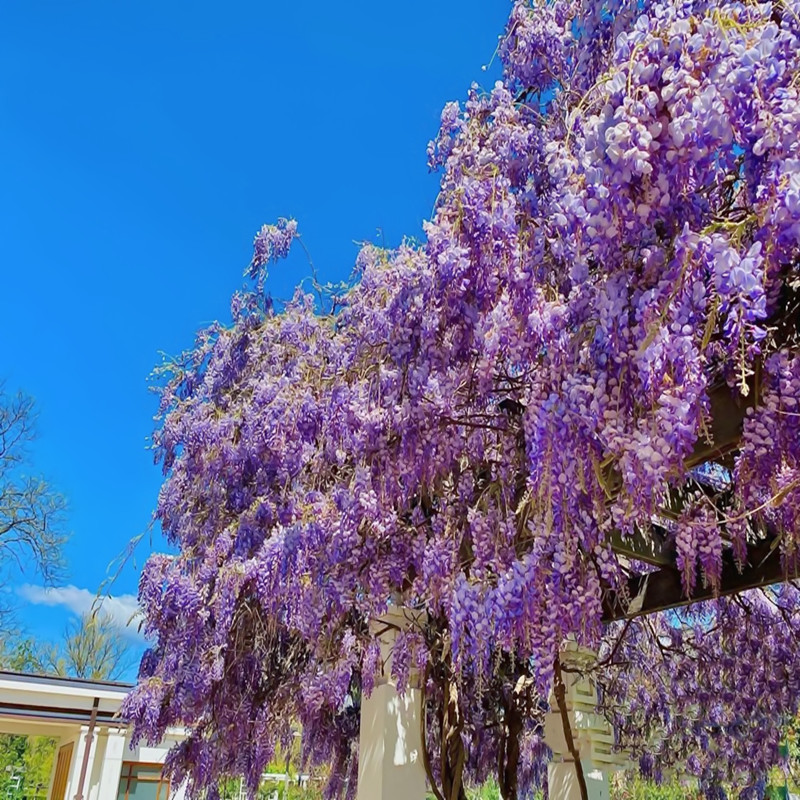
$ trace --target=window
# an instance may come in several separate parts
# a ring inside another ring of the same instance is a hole
[[[170,791],[170,781],[162,776],[162,768],[160,764],[129,762],[123,762],[117,800],[168,800]]]

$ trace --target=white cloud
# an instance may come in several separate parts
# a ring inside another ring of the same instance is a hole
[[[130,594],[100,597],[87,589],[69,585],[61,587],[46,587],[24,583],[17,591],[22,598],[35,605],[53,606],[63,606],[79,616],[97,611],[110,619],[111,623],[125,636],[138,642],[145,641],[138,630],[139,620],[139,608],[136,597]]]

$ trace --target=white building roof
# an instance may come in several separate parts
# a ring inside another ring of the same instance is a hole
[[[123,699],[133,688],[132,684],[118,682],[44,676],[0,670],[0,717],[33,720],[67,722],[89,722],[93,708],[97,704],[96,720],[98,724],[121,726],[125,724],[118,716]]]

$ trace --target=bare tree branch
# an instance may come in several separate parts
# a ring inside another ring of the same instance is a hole
[[[113,680],[119,678],[130,665],[132,655],[123,637],[107,616],[100,612],[96,614],[87,614],[67,625],[62,642],[41,648],[36,654],[36,665],[38,670],[44,673],[95,680]]]
[[[48,584],[60,574],[63,567],[62,550],[65,539],[62,526],[65,501],[42,477],[28,475],[25,469],[28,464],[28,446],[34,438],[35,415],[32,399],[23,394],[8,395],[0,383],[0,566],[10,562],[23,571],[31,568],[39,572]]]

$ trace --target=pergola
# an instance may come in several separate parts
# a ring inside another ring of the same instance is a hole
[[[632,575],[629,579],[625,596],[610,590],[604,599],[605,611],[604,620],[609,622],[658,612],[721,596],[725,596],[799,577],[798,571],[786,572],[780,558],[780,532],[765,527],[762,539],[748,544],[745,557],[741,566],[735,562],[731,548],[724,549],[721,579],[717,588],[698,583],[690,599],[685,596],[675,558],[674,540],[663,527],[654,522],[646,535],[639,532],[627,537],[616,531],[612,536],[612,548],[619,556],[644,562],[656,568],[653,572]],[[735,395],[726,384],[717,385],[709,393],[711,422],[707,441],[700,442],[686,463],[690,469],[712,463],[730,464],[739,447],[744,420],[749,409],[754,408],[760,389],[760,370],[758,366],[749,380],[747,396]]]
[[[699,581],[690,599],[685,596],[677,563],[674,539],[666,525],[655,520],[649,530],[626,535],[619,531],[612,532],[612,549],[624,561],[648,564],[648,571],[631,570],[625,591],[606,590],[603,600],[605,622],[609,623],[676,608],[720,596],[730,595],[800,577],[800,569],[786,570],[780,556],[780,532],[766,527],[760,531],[760,538],[748,542],[743,563],[736,563],[731,546],[724,549],[721,579],[716,588]],[[401,697],[389,678],[362,702],[358,800],[423,800],[426,794],[426,775],[422,761],[422,744],[419,733],[420,689],[410,689]],[[596,713],[596,691],[587,679],[574,677],[563,690],[558,702],[551,697],[551,711],[545,720],[545,739],[555,755],[549,769],[549,791],[551,800],[578,800],[586,794],[591,800],[609,800],[608,772],[625,764],[625,757],[614,752],[613,734],[605,720]],[[734,392],[726,383],[718,383],[709,391],[709,423],[707,433],[685,464],[690,469],[713,463],[730,469],[740,445],[744,421],[749,410],[755,407],[760,393],[760,363],[747,380],[747,393]],[[399,615],[382,628],[380,637],[385,660],[391,659],[392,631],[403,626]],[[610,500],[619,491],[620,478],[610,471],[605,475]],[[579,662],[587,656],[577,648],[564,652],[561,660]],[[681,512],[678,505],[664,510],[664,521]]]

